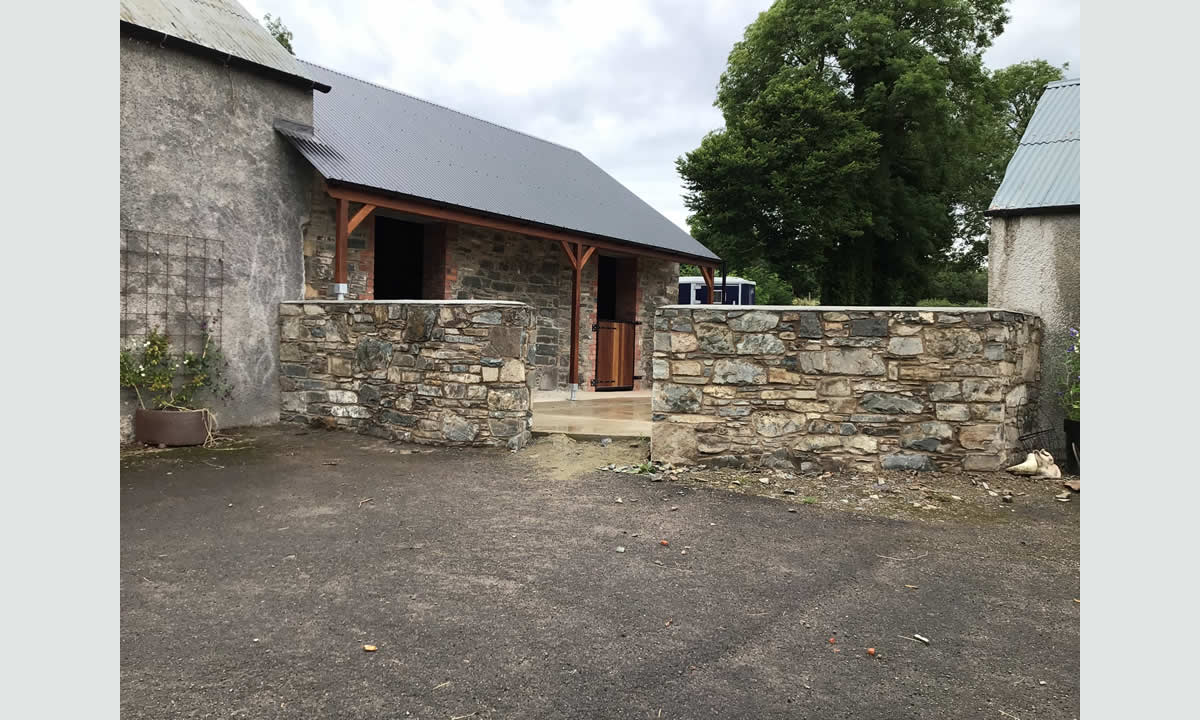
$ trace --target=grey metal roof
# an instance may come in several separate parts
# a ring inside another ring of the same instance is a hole
[[[700,259],[717,260],[717,256],[577,151],[302,61],[311,76],[334,87],[330,93],[314,96],[314,130],[281,123],[276,126],[329,182],[357,185],[524,221],[584,233]]]
[[[229,56],[311,84],[314,79],[287,50],[235,0],[121,0],[120,18],[123,22],[177,38],[191,44]],[[327,85],[322,84],[317,89],[328,90]]]
[[[1005,176],[990,205],[988,214],[1003,214],[1043,208],[1080,206],[1080,79],[1074,79],[1047,84],[1026,130],[1006,170]]]

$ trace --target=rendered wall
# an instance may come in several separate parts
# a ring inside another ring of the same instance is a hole
[[[1061,436],[1065,414],[1059,395],[1065,349],[1072,343],[1067,329],[1080,327],[1080,214],[1075,213],[993,217],[989,240],[989,304],[1037,315],[1042,318],[1045,330],[1042,366],[1043,386],[1036,423],[1039,429],[1051,429]]]
[[[744,309],[674,305],[660,309],[655,315],[652,457],[667,462],[859,469],[942,469],[995,470],[1007,464],[1029,424],[1029,411],[1038,396],[1040,321],[1034,316],[986,309],[756,307]]]
[[[178,350],[199,335],[201,322],[211,327],[215,317],[218,338],[229,362],[228,377],[234,391],[232,402],[213,406],[222,427],[276,422],[279,416],[277,308],[280,301],[303,297],[302,228],[308,217],[311,167],[272,127],[277,118],[312,124],[312,92],[151,42],[122,36],[120,42],[121,327],[124,346],[137,345],[152,327],[167,332]],[[122,436],[128,437],[128,418],[136,404],[131,393],[122,393]]]
[[[531,394],[537,375],[530,365],[535,329],[533,308],[514,302],[418,301],[308,301],[281,303],[279,332],[281,347],[280,383],[284,420],[351,430],[389,439],[436,445],[505,445],[519,448],[528,440],[532,421]]]

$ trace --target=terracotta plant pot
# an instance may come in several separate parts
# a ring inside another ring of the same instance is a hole
[[[156,410],[136,409],[134,417],[134,433],[136,441],[147,444],[173,446],[186,446],[201,445],[207,440],[211,424],[210,415],[207,410]]]

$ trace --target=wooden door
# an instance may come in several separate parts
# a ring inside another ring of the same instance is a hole
[[[632,389],[634,378],[634,364],[636,323],[610,320],[599,320],[595,326],[597,354],[595,378],[594,382],[597,390]]]

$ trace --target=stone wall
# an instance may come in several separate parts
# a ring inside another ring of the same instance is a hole
[[[652,455],[656,461],[823,468],[992,470],[1004,467],[1018,447],[1018,437],[1030,427],[1039,387],[1041,323],[1036,316],[986,309],[757,307],[751,310],[672,305],[658,310],[655,317]]]
[[[549,240],[459,223],[428,223],[424,238],[423,279],[422,294],[425,299],[508,300],[526,303],[535,309],[537,327],[533,361],[538,370],[538,390],[565,390],[569,381],[572,269],[558,244]],[[642,323],[635,354],[635,388],[649,388],[653,339],[652,318],[656,307],[675,302],[678,295],[678,264],[639,256],[636,260],[637,276],[636,319]],[[305,298],[315,299],[331,297],[335,243],[336,203],[324,190],[320,175],[314,175],[311,187],[311,218],[304,235]],[[590,390],[595,366],[595,337],[592,328],[596,321],[598,278],[598,253],[584,267],[581,280],[578,378],[581,389]],[[351,234],[347,258],[349,299],[369,300],[374,298],[374,217],[387,213],[378,209]],[[351,215],[360,207],[353,203],[350,209]]]
[[[505,445],[516,448],[528,441],[532,419],[530,396],[537,377],[529,362],[533,352],[536,328],[533,308],[514,302],[414,301],[299,301],[280,304],[280,382],[283,420],[346,429],[389,439],[436,445]]]
[[[169,46],[124,35],[120,39],[120,220],[122,279],[122,343],[131,346],[152,327],[166,331],[177,348],[193,343],[201,322],[211,327],[213,319],[228,365],[227,378],[233,388],[233,400],[213,406],[222,427],[276,422],[279,418],[277,309],[280,301],[303,297],[302,234],[310,203],[311,167],[272,126],[276,119],[312,124],[313,92]],[[127,390],[121,400],[122,436],[128,437],[128,419],[137,402]]]
[[[309,299],[320,299],[332,297],[336,243],[336,201],[325,192],[324,181],[314,169],[309,186],[311,208],[310,219],[304,230],[303,254],[304,260],[304,298]],[[349,235],[347,245],[347,269],[348,299],[373,300],[374,242],[374,217],[369,217]],[[360,206],[352,203],[350,211],[352,215]]]
[[[467,225],[456,225],[447,243],[448,297],[462,299],[504,299],[526,303],[535,309],[537,325],[533,361],[539,372],[539,390],[564,389],[568,380],[571,315],[572,271],[561,248],[548,240]],[[595,355],[589,310],[595,308],[596,264],[593,260],[583,270],[581,289],[580,335],[580,384],[584,385],[591,376],[585,373]]]
[[[1058,392],[1062,381],[1065,349],[1073,343],[1067,329],[1080,327],[1080,213],[1076,212],[992,217],[989,239],[989,304],[1039,316],[1044,323],[1045,341],[1042,356],[1043,387],[1037,421],[1038,429],[1051,429],[1059,437],[1058,448],[1066,448],[1065,438],[1062,434],[1065,411],[1060,402]]]

